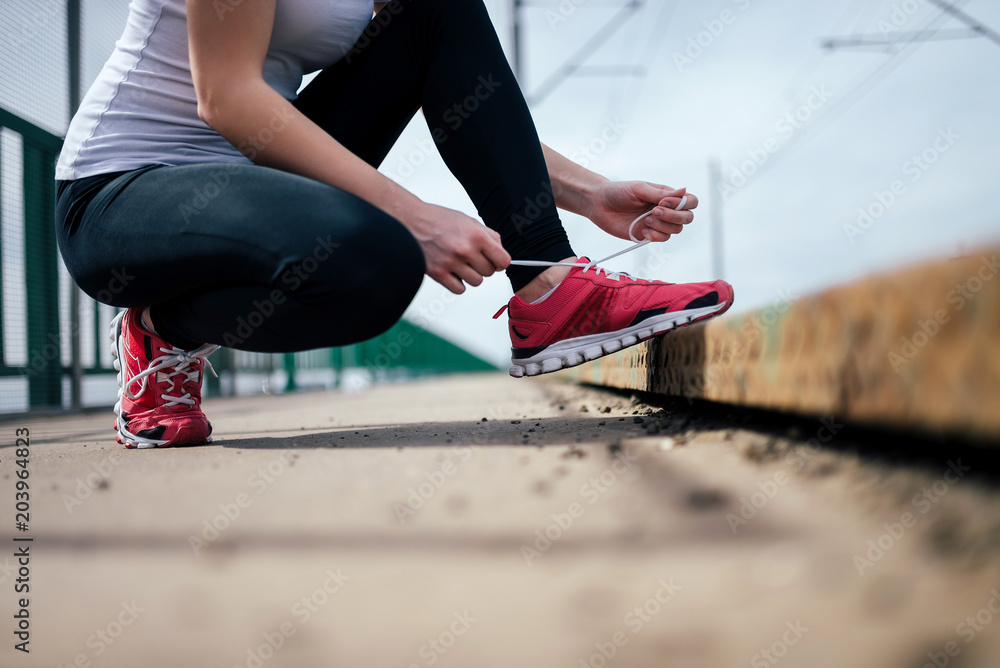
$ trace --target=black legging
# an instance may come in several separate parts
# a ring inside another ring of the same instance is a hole
[[[59,246],[69,272],[85,292],[99,301],[121,307],[150,307],[155,328],[168,342],[187,349],[207,342],[259,352],[287,352],[354,343],[384,332],[401,317],[420,285],[425,268],[421,248],[402,224],[373,206],[337,188],[298,175],[258,166],[215,163],[184,166],[157,166],[60,183],[56,220]],[[294,103],[300,110],[367,163],[378,167],[418,108],[422,108],[440,155],[471,197],[486,224],[500,233],[503,245],[514,259],[560,260],[573,254],[551,197],[551,187],[533,122],[483,4],[476,0],[395,0],[373,20],[349,55],[317,76]],[[542,270],[512,266],[507,273],[516,291]]]

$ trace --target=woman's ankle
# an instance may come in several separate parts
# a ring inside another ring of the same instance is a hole
[[[558,265],[547,268],[530,282],[514,294],[527,303],[532,303],[540,299],[556,288],[569,273],[572,267]],[[578,257],[572,256],[562,260],[562,262],[575,262]]]
[[[140,320],[142,325],[146,330],[155,335],[158,335],[153,325],[151,318],[150,311],[151,307],[144,307],[141,312],[141,316]]]

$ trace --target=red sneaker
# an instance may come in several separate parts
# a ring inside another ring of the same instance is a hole
[[[623,273],[610,272],[581,257],[558,287],[540,302],[531,305],[515,295],[493,318],[498,317],[509,308],[509,331],[512,343],[512,365],[509,372],[513,377],[532,376],[552,372],[601,357],[684,325],[722,314],[732,305],[734,295],[732,286],[721,280],[688,284],[675,284],[638,279]]]
[[[115,406],[115,420],[116,440],[129,448],[148,448],[178,445],[195,445],[211,442],[211,425],[200,408],[202,375],[207,356],[220,347],[207,344],[188,352],[172,346],[143,327],[140,322],[141,310],[129,309],[118,314],[111,323],[112,354],[114,367],[118,371],[119,399]]]

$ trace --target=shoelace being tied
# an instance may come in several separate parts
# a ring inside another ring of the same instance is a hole
[[[652,242],[648,240],[639,240],[634,235],[635,226],[641,221],[651,215],[653,209],[636,218],[630,225],[628,230],[629,238],[636,244],[623,250],[601,259],[588,262],[561,262],[526,260],[514,260],[510,262],[511,265],[526,266],[560,266],[583,267],[583,274],[592,268],[597,268],[598,275],[603,270],[606,276],[613,280],[618,280],[622,275],[634,281],[638,280],[624,272],[610,272],[605,268],[596,266],[617,257],[635,250]],[[688,200],[688,196],[684,194],[675,210],[683,210]]]
[[[219,377],[207,357],[220,347],[216,345],[206,344],[194,350],[186,351],[176,348],[158,348],[167,355],[158,358],[145,369],[131,379],[124,390],[129,399],[135,401],[144,394],[149,385],[149,377],[155,373],[157,382],[171,382],[176,375],[184,375],[178,390],[183,390],[184,382],[199,382],[199,368],[188,369],[188,365],[197,364],[199,360],[203,360],[214,376]],[[183,404],[194,406],[195,402],[187,391],[182,395],[160,394],[159,398],[168,406]],[[132,393],[131,386],[137,382],[141,383],[138,392]]]

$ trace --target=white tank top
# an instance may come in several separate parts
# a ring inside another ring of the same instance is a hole
[[[72,180],[105,173],[130,170],[153,164],[178,165],[210,162],[249,163],[247,158],[198,117],[196,96],[189,63],[185,0],[132,0],[125,32],[72,120],[56,167],[57,180]],[[274,25],[263,71],[264,80],[286,99],[293,100],[305,74],[327,67],[340,59],[353,47],[373,13],[373,0],[277,0]],[[216,1],[218,11],[240,11],[239,2]]]

